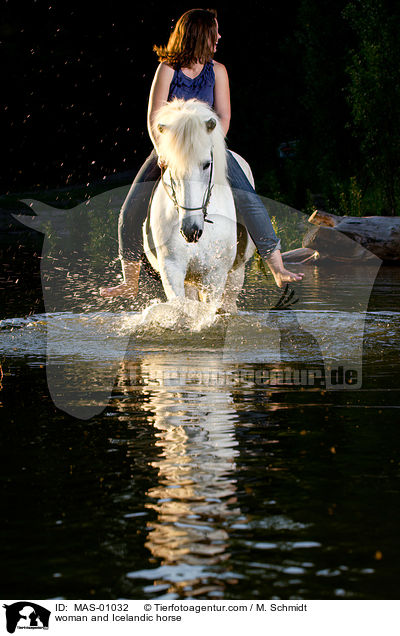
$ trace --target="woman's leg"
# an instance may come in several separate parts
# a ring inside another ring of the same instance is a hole
[[[285,282],[300,281],[304,274],[291,272],[284,267],[280,251],[281,243],[276,235],[266,208],[250,183],[235,157],[228,151],[227,155],[228,161],[228,176],[234,197],[238,222],[246,227],[260,255],[267,263],[278,287],[282,287]]]
[[[154,149],[138,173],[128,193],[120,212],[118,228],[119,246],[119,254],[121,260],[124,282],[114,287],[100,288],[100,294],[104,297],[127,296],[136,296],[138,289],[138,282],[140,271],[140,261],[143,250],[142,227],[148,211],[148,207],[154,186],[160,175],[160,169],[157,162],[157,156]]]

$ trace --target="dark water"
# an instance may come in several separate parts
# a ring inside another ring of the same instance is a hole
[[[107,339],[82,352],[72,346],[78,339],[82,346],[82,315],[69,313],[58,316],[17,310],[22,296],[9,288],[0,334],[3,379],[0,393],[2,518],[1,529],[3,598],[141,598],[264,599],[398,598],[400,506],[400,362],[400,268],[381,267],[367,306],[361,365],[356,353],[360,338],[357,316],[346,304],[365,279],[363,271],[343,269],[342,297],[338,303],[334,282],[321,266],[309,265],[299,306],[298,325],[291,309],[266,312],[264,299],[276,301],[277,291],[252,277],[241,302],[241,312],[235,320],[186,330],[174,316],[164,314],[160,324],[137,328],[137,316],[101,309],[102,319],[112,321],[115,339],[107,349]],[[46,335],[53,321],[61,319],[70,328],[71,339],[53,334],[52,346],[58,347],[67,378],[91,368],[96,376],[104,364],[117,364],[112,397],[101,413],[84,421],[65,412],[51,398],[46,379]],[[272,366],[277,369],[321,369],[325,336],[331,335],[330,352],[337,362],[350,360],[362,374],[361,386],[327,390],[323,382],[311,384],[281,382],[267,385],[257,381],[256,376],[275,355],[265,331],[268,324],[280,332],[280,358]],[[135,332],[134,354],[122,356],[128,332]],[[300,321],[302,311],[310,312],[312,322]],[[123,339],[115,324],[124,323]]]

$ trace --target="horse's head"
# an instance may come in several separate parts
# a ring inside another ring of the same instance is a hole
[[[163,178],[166,190],[178,211],[180,219],[180,231],[187,242],[197,242],[202,235],[211,199],[212,189],[215,181],[226,182],[226,163],[224,135],[217,116],[205,103],[194,100],[175,100],[160,109],[158,116],[159,150],[168,168]]]
[[[169,167],[166,175],[163,176],[164,185],[178,212],[180,221],[180,231],[185,240],[190,243],[198,241],[203,233],[204,225],[207,216],[213,185],[214,159],[212,148],[209,148],[209,156],[206,155],[190,167],[184,176],[178,179],[173,173],[171,168]],[[205,124],[213,129],[216,125],[216,120],[211,118]]]

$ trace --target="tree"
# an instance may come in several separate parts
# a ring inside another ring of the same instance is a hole
[[[352,121],[350,125],[355,136],[359,138],[366,180],[377,196],[381,196],[383,212],[388,215],[396,215],[399,206],[400,148],[400,87],[399,68],[400,64],[399,15],[390,13],[380,0],[351,0],[342,13],[357,36],[356,48],[351,50],[349,54],[350,60],[346,69],[350,80],[347,91],[347,99],[351,109]]]
[[[347,178],[353,157],[349,149],[350,133],[345,127],[350,115],[343,91],[347,78],[344,70],[347,57],[351,31],[342,14],[345,3],[341,0],[301,0],[298,10],[298,25],[295,35],[298,45],[298,54],[301,58],[303,82],[301,100],[304,111],[303,127],[300,138],[300,152],[305,164],[310,189],[321,194],[330,199],[332,183]]]

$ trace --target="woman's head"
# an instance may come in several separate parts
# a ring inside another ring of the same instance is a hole
[[[167,46],[154,46],[153,49],[157,53],[160,62],[165,62],[174,67],[188,67],[197,62],[204,64],[212,59],[219,34],[218,33],[217,14],[215,10],[211,9],[191,9],[183,14],[179,19],[170,36]]]

